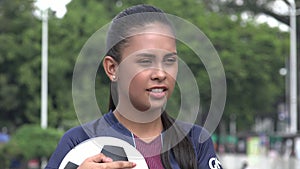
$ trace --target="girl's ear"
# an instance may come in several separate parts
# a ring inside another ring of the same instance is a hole
[[[110,79],[110,80],[115,82],[117,79],[117,72],[118,64],[115,60],[115,59],[110,56],[105,56],[103,60],[103,67],[107,75]]]

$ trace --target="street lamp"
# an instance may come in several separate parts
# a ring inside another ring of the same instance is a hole
[[[43,129],[47,128],[48,118],[48,111],[47,113],[48,105],[47,107],[48,99],[48,55],[48,8],[42,11],[42,61],[41,68],[42,66],[41,81],[41,126]]]
[[[292,0],[290,2],[290,50],[290,103],[289,107],[290,111],[290,133],[297,133],[297,121],[298,123],[297,116],[297,54],[296,45],[297,47],[296,22],[296,18],[297,12],[295,2],[296,1]]]
[[[41,105],[41,126],[43,129],[47,128],[48,124],[48,110],[47,112],[48,106],[48,9],[42,11],[42,79],[41,86],[42,84],[41,97],[42,98]]]
[[[41,128],[45,129],[46,127],[47,129],[48,117],[48,67],[48,12],[50,7],[50,3],[49,0],[37,0],[34,5],[37,7],[36,13],[37,17],[41,19],[42,21],[42,42],[41,47],[42,45],[41,54]]]
[[[51,0],[51,2],[48,0],[36,0],[35,5],[38,9],[40,12],[39,16],[42,21],[42,49],[41,56],[42,54],[41,71],[41,128],[45,129],[46,128],[48,127],[48,13],[50,9],[55,12],[56,16],[57,17],[62,19],[66,12],[66,5],[72,1],[70,0]]]
[[[37,1],[33,4],[38,8],[36,9],[38,10],[34,11],[38,18],[42,19],[42,46],[41,53],[42,57],[41,66],[41,128],[45,130],[48,126],[48,17],[48,13],[50,9],[55,12],[56,12],[56,17],[61,18],[65,15],[66,11],[66,5],[72,0],[51,0],[51,2],[48,0],[35,0]],[[41,168],[45,168],[47,162],[46,158],[43,157],[41,163]],[[36,13],[39,11],[41,13]]]

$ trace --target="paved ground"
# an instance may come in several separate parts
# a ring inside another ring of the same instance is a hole
[[[271,156],[262,156],[264,155],[258,156],[251,156],[232,154],[221,154],[223,155],[219,155],[219,159],[224,169],[242,169],[243,163],[246,162],[248,163],[248,168],[245,169],[300,169],[300,160],[298,159],[292,158],[288,158],[277,156],[269,157]]]

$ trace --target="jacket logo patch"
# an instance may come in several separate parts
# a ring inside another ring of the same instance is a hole
[[[213,157],[211,159],[210,157],[209,164],[210,169],[222,169],[221,164],[217,158]]]

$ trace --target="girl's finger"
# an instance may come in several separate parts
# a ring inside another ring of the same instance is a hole
[[[90,161],[98,163],[105,163],[114,161],[110,158],[105,156],[105,155],[101,153],[90,157],[85,160],[86,161]]]

